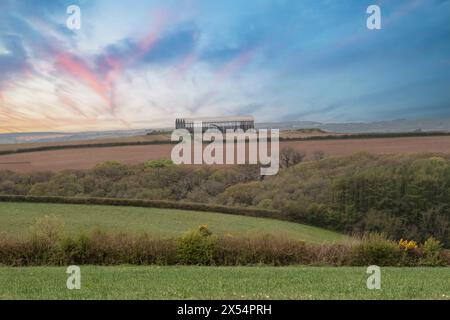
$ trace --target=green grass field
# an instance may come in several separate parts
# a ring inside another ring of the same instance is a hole
[[[129,266],[107,267],[81,266],[81,290],[70,290],[66,288],[67,275],[63,267],[0,268],[0,299],[450,299],[450,268],[396,268],[386,267],[381,269],[381,290],[369,290],[366,286],[367,276],[365,267],[344,267],[340,268],[324,267],[163,267],[133,267]]]
[[[219,234],[228,233],[235,235],[242,234],[281,234],[295,239],[299,239],[311,242],[336,241],[346,240],[347,236],[319,228],[295,223],[270,219],[249,217],[216,213],[151,208],[76,205],[58,204],[22,203],[0,203],[0,232],[17,237],[22,237],[26,236],[37,219],[46,215],[55,216],[64,221],[65,228],[70,232],[86,231],[99,227],[104,230],[126,232],[145,232],[160,237],[170,237],[177,236],[191,229],[195,229],[202,224],[207,224],[212,232]]]
[[[0,266],[0,299],[450,299],[450,268],[404,268],[382,267],[381,290],[370,290],[366,288],[367,270],[361,267],[277,267],[263,266],[241,267],[153,266],[81,266],[81,290],[67,290],[66,285],[67,275],[64,267],[33,267],[13,268]],[[347,236],[314,227],[277,220],[213,213],[151,208],[25,203],[0,203],[0,233],[18,237],[25,237],[37,219],[46,215],[55,216],[61,219],[70,233],[99,227],[108,231],[135,232],[145,232],[161,237],[173,237],[206,223],[214,233],[249,234],[282,234],[292,238],[315,242],[346,240]]]

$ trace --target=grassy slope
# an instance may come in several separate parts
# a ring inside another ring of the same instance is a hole
[[[214,233],[249,234],[255,233],[282,234],[297,239],[313,242],[333,241],[346,240],[346,236],[326,230],[310,226],[276,220],[214,213],[165,209],[124,207],[56,204],[22,203],[0,203],[0,232],[16,236],[25,236],[38,218],[47,215],[53,215],[59,217],[63,220],[68,231],[90,230],[96,227],[111,231],[144,232],[157,236],[166,237],[177,236],[190,229],[194,229],[203,224],[207,224]]]
[[[367,276],[365,268],[355,267],[336,268],[316,267],[179,267],[132,267],[128,266],[108,267],[97,267],[87,266],[81,268],[81,290],[69,291],[66,287],[67,275],[63,267],[4,268],[0,268],[0,299],[450,299],[450,268],[382,268],[381,290],[368,290],[366,286]]]

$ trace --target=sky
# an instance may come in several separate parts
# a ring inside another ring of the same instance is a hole
[[[154,128],[172,126],[176,117],[253,115],[257,122],[292,121],[349,122],[450,117],[450,0],[154,0],[39,0],[0,0],[0,132],[77,131]],[[366,25],[368,5],[379,5],[381,12],[381,30],[369,30]],[[66,26],[69,5],[77,5],[81,10],[81,29],[72,31]]]

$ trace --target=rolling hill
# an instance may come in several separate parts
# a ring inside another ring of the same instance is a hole
[[[56,217],[63,221],[67,231],[72,232],[94,229],[98,227],[104,230],[119,232],[141,232],[164,238],[179,236],[188,230],[197,228],[200,224],[207,224],[213,233],[238,235],[247,234],[282,234],[288,237],[310,242],[339,241],[346,240],[347,236],[320,228],[295,223],[264,218],[260,218],[205,212],[152,208],[77,205],[59,204],[24,203],[0,203],[0,232],[11,236],[24,237],[29,233],[31,227],[38,219],[47,215]]]

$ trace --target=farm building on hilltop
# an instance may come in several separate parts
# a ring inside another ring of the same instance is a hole
[[[185,129],[192,133],[193,133],[195,128],[200,128],[203,133],[210,129],[217,129],[224,133],[228,130],[236,130],[241,129],[245,131],[249,129],[254,129],[254,118],[251,116],[232,116],[230,117],[204,118],[180,118],[176,119],[175,125],[176,129]]]

